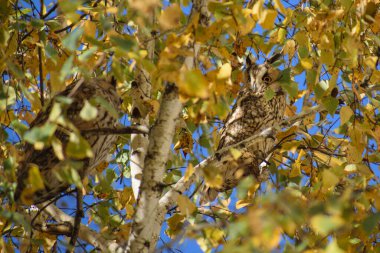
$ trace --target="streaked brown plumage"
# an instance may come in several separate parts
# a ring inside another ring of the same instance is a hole
[[[284,113],[286,105],[286,99],[277,80],[280,78],[280,71],[272,67],[271,65],[279,55],[275,55],[263,64],[257,65],[248,59],[247,62],[247,69],[245,73],[245,82],[237,97],[236,102],[227,118],[221,131],[221,138],[219,143],[218,150],[235,144],[261,132],[265,129],[275,125],[283,120]],[[237,186],[241,179],[249,175],[254,175],[259,181],[266,180],[267,174],[260,170],[260,166],[265,160],[274,146],[275,142],[273,138],[269,138],[252,146],[248,152],[242,153],[241,157],[236,160],[223,161],[223,165],[218,168],[223,177],[224,182],[220,188],[207,188],[206,198],[210,201],[214,200],[219,192],[224,192]],[[277,94],[272,99],[268,100],[263,96],[268,88]]]
[[[97,135],[95,133],[83,135],[92,149],[93,157],[79,160],[65,157],[62,161],[57,158],[52,147],[47,147],[42,150],[35,150],[32,144],[26,143],[24,148],[25,152],[22,160],[19,165],[17,173],[17,186],[15,194],[15,200],[21,202],[25,202],[37,204],[52,199],[68,189],[70,185],[69,183],[59,180],[56,175],[58,171],[62,170],[66,166],[76,164],[79,176],[83,178],[91,173],[95,167],[105,160],[114,146],[117,136],[115,135]],[[86,121],[82,119],[79,115],[85,101],[97,97],[106,101],[113,107],[117,109],[120,103],[120,99],[118,95],[114,84],[103,79],[92,79],[83,82],[81,85],[72,84],[52,99],[46,109],[40,112],[32,123],[30,127],[40,126],[47,122],[54,103],[58,96],[70,96],[72,102],[65,111],[66,118],[80,131],[99,128],[111,128],[116,127],[118,123],[118,119],[102,106],[97,105],[98,114],[94,120]],[[29,170],[31,165],[37,165],[44,183],[45,189],[36,191],[30,196],[27,190],[23,193],[24,189],[28,189],[28,180]],[[54,136],[61,141],[63,150],[65,150],[69,138],[68,134],[68,130],[58,126]]]

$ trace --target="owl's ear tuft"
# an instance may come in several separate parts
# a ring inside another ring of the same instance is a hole
[[[251,67],[252,65],[256,65],[254,56],[251,54],[249,54],[246,59],[246,62],[247,68]]]
[[[265,61],[267,64],[272,64],[281,58],[282,54],[280,53],[276,53],[273,55]]]

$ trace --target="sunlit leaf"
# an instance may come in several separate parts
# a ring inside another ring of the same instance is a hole
[[[70,157],[77,159],[83,159],[87,157],[93,157],[93,153],[89,144],[84,138],[77,134],[71,132],[70,136],[69,141],[66,147],[66,154]]]
[[[340,117],[341,123],[342,125],[348,122],[354,114],[350,107],[348,106],[344,106],[346,107],[342,107],[340,111]]]
[[[179,26],[181,14],[181,9],[179,5],[175,3],[173,4],[172,4],[163,11],[158,19],[160,26],[165,30],[172,29]]]
[[[232,69],[230,64],[228,63],[224,63],[226,64],[223,64],[219,70],[217,75],[217,79],[225,79],[230,78]]]
[[[72,32],[67,35],[62,41],[62,45],[69,50],[72,51],[76,50],[78,46],[78,44],[77,44],[83,32],[83,28],[77,28]]]
[[[197,209],[195,204],[186,196],[182,195],[179,195],[178,198],[177,202],[180,212],[184,215],[188,216],[194,213],[196,209]]]
[[[260,18],[259,23],[263,28],[269,30],[273,28],[274,27],[274,23],[277,16],[277,11],[270,9],[265,9],[261,14]]]
[[[28,143],[34,144],[34,148],[37,149],[42,149],[48,142],[48,141],[52,136],[56,130],[58,125],[50,123],[47,123],[40,127],[37,127],[39,126],[34,127],[25,133],[24,138]]]
[[[344,220],[338,216],[331,216],[319,214],[314,216],[311,219],[311,226],[314,231],[322,236],[326,235],[332,231],[339,228],[340,227],[344,224]]]
[[[89,103],[87,100],[85,100],[84,105],[81,111],[80,112],[80,117],[86,121],[89,121],[95,119],[97,116],[97,108]]]

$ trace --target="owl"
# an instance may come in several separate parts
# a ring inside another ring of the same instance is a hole
[[[20,203],[29,204],[37,204],[51,199],[58,196],[69,188],[70,184],[60,179],[58,175],[66,168],[75,168],[82,179],[92,172],[97,165],[106,160],[117,139],[117,135],[98,135],[92,131],[87,134],[81,134],[91,147],[93,155],[91,158],[79,159],[68,158],[64,153],[64,159],[59,159],[56,155],[52,146],[46,147],[41,150],[36,150],[32,144],[26,143],[24,147],[24,153],[22,161],[19,164],[17,172],[17,185],[15,193],[15,201]],[[45,110],[41,110],[29,127],[36,127],[44,125],[48,120],[54,104],[64,97],[70,97],[72,102],[61,111],[66,119],[66,124],[72,124],[74,127],[69,128],[60,124],[53,135],[62,143],[62,150],[65,150],[69,142],[70,129],[76,129],[82,132],[89,129],[110,128],[115,128],[118,123],[117,113],[109,113],[114,109],[119,107],[121,100],[116,91],[116,83],[112,81],[110,82],[103,79],[91,79],[80,84],[74,83],[58,94],[52,99]],[[86,101],[101,101],[96,103],[97,111],[97,115],[95,119],[86,121],[80,117],[80,113]],[[38,168],[43,182],[43,187],[37,190],[33,190],[29,181],[29,175],[31,167]]]
[[[265,129],[275,125],[283,120],[286,104],[286,97],[282,90],[278,81],[281,76],[281,72],[270,65],[278,60],[281,54],[275,54],[264,63],[259,65],[255,64],[248,56],[246,64],[246,69],[243,86],[239,92],[235,103],[231,111],[227,117],[221,130],[221,136],[217,150],[221,150],[262,132]],[[267,180],[267,172],[260,170],[262,164],[266,161],[270,151],[275,146],[275,140],[271,138],[266,139],[253,145],[250,149],[242,153],[238,159],[222,161],[222,164],[216,168],[223,177],[223,183],[220,188],[210,188],[206,187],[206,199],[210,201],[214,200],[219,192],[224,192],[237,186],[240,180],[249,175],[253,176],[259,181]],[[265,95],[270,89],[275,95],[270,99]],[[222,158],[216,157],[220,160]]]

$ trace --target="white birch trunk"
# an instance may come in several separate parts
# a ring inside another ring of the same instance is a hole
[[[155,221],[158,217],[158,211],[159,200],[162,194],[163,186],[162,181],[165,173],[167,160],[175,130],[175,125],[182,107],[178,97],[178,88],[171,84],[167,84],[162,100],[160,109],[157,120],[151,130],[148,151],[145,159],[145,163],[142,181],[140,189],[140,195],[137,203],[137,207],[127,248],[127,252],[138,253],[148,252],[155,248],[155,243],[158,238],[152,238],[153,230],[152,225],[157,223]]]

